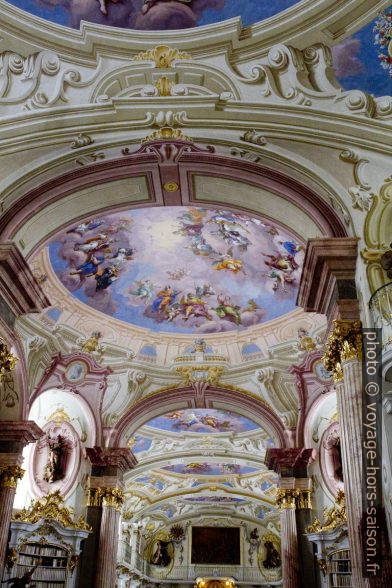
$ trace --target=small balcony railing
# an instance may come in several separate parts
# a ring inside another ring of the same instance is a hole
[[[381,328],[382,332],[383,346],[392,345],[392,282],[389,282],[377,290],[372,296],[369,302],[369,306],[372,316],[375,329],[376,328]]]

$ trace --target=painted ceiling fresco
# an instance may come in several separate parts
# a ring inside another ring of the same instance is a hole
[[[157,417],[147,422],[145,426],[155,428],[163,431],[174,432],[210,433],[225,433],[230,432],[239,433],[249,431],[254,431],[259,429],[259,425],[243,416],[225,410],[209,409],[189,409],[170,413]]]
[[[277,227],[261,220],[230,212],[198,208],[166,207],[142,209],[90,219],[69,229],[54,240],[49,247],[52,266],[63,285],[81,301],[109,315],[132,324],[158,331],[185,333],[211,333],[242,329],[274,318],[294,309],[303,258],[303,247],[291,235]]]
[[[180,474],[195,474],[204,476],[209,475],[219,476],[222,475],[243,475],[257,472],[258,468],[229,463],[222,463],[192,462],[187,464],[182,463],[169,466],[165,466],[161,469],[168,472]]]
[[[63,25],[79,28],[81,20],[89,21],[105,25],[148,30],[182,29],[212,23],[234,17],[240,16],[244,26],[260,21],[283,11],[298,3],[298,0],[277,0],[273,2],[262,0],[244,2],[240,0],[80,0],[10,0],[10,3],[36,15]],[[388,9],[383,15],[332,49],[337,77],[344,89],[360,89],[379,96],[391,93],[392,58],[391,53],[391,32],[392,10]]]

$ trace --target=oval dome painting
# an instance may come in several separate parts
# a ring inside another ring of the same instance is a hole
[[[303,245],[292,235],[269,222],[228,211],[191,207],[166,207],[141,209],[89,219],[69,229],[53,241],[49,247],[51,263],[62,284],[79,300],[111,316],[134,325],[157,331],[184,333],[212,333],[239,330],[273,319],[294,309],[304,253]]]
[[[11,4],[44,18],[62,25],[79,28],[81,21],[86,21],[111,26],[143,30],[154,30],[183,29],[225,20],[234,17],[241,16],[244,26],[269,17],[297,4],[299,0],[278,0],[272,3],[265,0],[261,0],[244,2],[239,0],[8,0]]]

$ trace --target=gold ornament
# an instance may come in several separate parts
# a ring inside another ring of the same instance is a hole
[[[362,355],[362,339],[361,322],[357,320],[335,320],[333,332],[329,337],[326,347],[326,352],[323,358],[323,362],[325,367],[328,371],[332,372],[334,381],[338,382],[343,380],[343,363],[355,359],[361,359]]]
[[[299,493],[297,499],[297,509],[301,510],[308,509],[312,509],[312,505],[311,498],[312,491],[310,490],[299,490]]]
[[[314,351],[316,348],[316,344],[311,336],[304,336],[300,338],[299,347],[300,351]]]
[[[190,54],[182,52],[177,49],[164,45],[160,46],[157,46],[153,49],[142,52],[139,53],[132,58],[135,61],[145,61],[150,60],[155,62],[155,67],[159,69],[166,69],[171,68],[174,61],[179,60],[192,59]]]
[[[162,127],[151,134],[140,142],[144,143],[153,141],[170,140],[177,140],[189,142],[193,142],[192,139],[184,135],[181,130],[170,127]]]
[[[119,488],[115,487],[111,488],[103,487],[98,487],[96,488],[90,488],[88,498],[88,506],[93,507],[105,507],[114,508],[119,511],[120,511],[125,499],[124,492]]]
[[[327,566],[326,559],[322,558],[320,559],[318,559],[318,563],[321,573],[322,571],[323,576],[325,576],[327,572]]]
[[[12,466],[8,465],[3,465],[5,466],[0,466],[0,487],[5,488],[16,488],[19,480],[22,479],[25,472],[20,466],[16,465]]]
[[[168,192],[175,192],[179,190],[179,186],[178,183],[174,182],[168,182],[163,185],[164,190]]]
[[[155,82],[154,86],[157,88],[159,96],[166,96],[166,97],[171,95],[171,90],[174,84],[167,76],[162,76],[159,80]]]
[[[295,509],[297,505],[297,499],[299,495],[300,491],[297,489],[279,489],[276,496],[276,503],[279,509]]]
[[[220,378],[225,369],[221,366],[192,366],[190,367],[177,367],[176,371],[182,378],[185,386],[190,386],[194,383],[200,382],[207,383],[212,386],[218,386],[219,384]]]
[[[32,501],[29,509],[23,509],[14,515],[13,521],[19,521],[28,522],[33,524],[41,520],[54,520],[60,523],[63,527],[72,529],[85,530],[91,530],[91,528],[81,516],[75,522],[73,519],[74,512],[72,508],[67,508],[64,504],[64,498],[58,490],[40,499]]]
[[[90,353],[96,352],[101,353],[103,352],[103,348],[100,345],[99,341],[102,337],[102,333],[98,331],[97,332],[93,332],[90,337],[82,342],[81,346],[81,350],[85,352]]]
[[[333,507],[329,509],[325,507],[323,512],[324,520],[322,523],[319,519],[315,519],[313,523],[306,529],[306,533],[323,533],[335,530],[339,526],[347,522],[347,517],[344,491],[338,491],[335,503]]]
[[[56,424],[60,424],[65,421],[67,422],[71,420],[70,416],[65,412],[64,407],[59,407],[49,416],[46,419],[47,422],[55,422]]]
[[[15,368],[18,361],[18,358],[11,353],[6,343],[0,338],[0,384],[6,375],[11,373]]]

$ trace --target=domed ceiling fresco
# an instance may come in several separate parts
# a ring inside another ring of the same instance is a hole
[[[166,414],[155,418],[147,422],[144,426],[149,427],[163,431],[173,432],[210,433],[225,433],[229,432],[236,433],[255,431],[259,429],[259,425],[247,418],[229,411],[213,409],[188,409]]]
[[[212,333],[239,330],[273,319],[294,309],[304,254],[302,245],[295,236],[266,221],[227,211],[179,207],[141,209],[90,219],[71,228],[56,238],[49,246],[50,258],[54,270],[64,286],[81,301],[111,316],[135,325],[157,331],[184,333]]]
[[[79,29],[82,20],[105,25],[143,30],[155,30],[184,29],[213,23],[240,16],[244,27],[280,13],[282,19],[287,18],[285,11],[300,3],[298,0],[277,0],[273,2],[266,0],[241,1],[236,0],[10,0],[10,4],[36,15],[59,24]],[[333,54],[336,76],[345,90],[360,89],[379,96],[390,93],[390,76],[392,72],[391,36],[392,10],[390,7],[374,21],[333,48]]]

